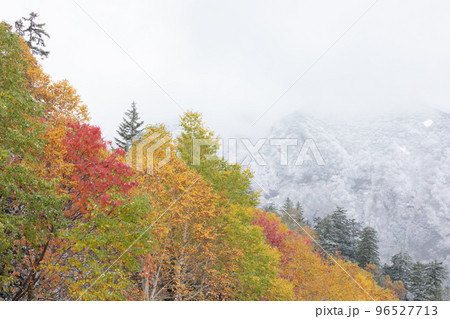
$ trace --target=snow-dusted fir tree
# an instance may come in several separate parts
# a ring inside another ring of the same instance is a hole
[[[303,213],[303,209],[300,203],[300,202],[297,201],[296,205],[294,211],[295,209],[296,217],[296,221],[301,224],[305,224],[305,221]]]
[[[339,253],[344,257],[352,261],[355,261],[356,255],[356,246],[353,242],[353,237],[354,228],[357,227],[357,223],[353,222],[347,218],[346,210],[341,207],[337,207],[333,213],[323,218],[316,218],[314,228],[319,238],[322,247],[330,253]]]
[[[356,255],[356,260],[360,267],[364,268],[368,264],[379,265],[380,258],[379,260],[378,242],[376,230],[371,227],[365,227],[362,231],[360,235],[360,239],[357,246]]]
[[[356,254],[358,247],[358,245],[360,240],[361,228],[362,228],[361,223],[357,222],[357,220],[352,218],[353,219],[349,219],[350,229],[350,234],[351,250],[353,253],[355,260],[352,261],[356,261]]]
[[[294,206],[292,201],[289,197],[287,197],[280,213],[283,221],[288,227],[290,229],[301,233],[304,223],[303,210],[298,200],[294,208]]]
[[[427,279],[426,272],[426,265],[420,262],[416,262],[411,268],[411,274],[409,280],[409,286],[408,291],[413,294],[413,300],[420,301],[431,300],[430,291],[430,284]]]
[[[292,200],[288,197],[287,197],[284,204],[283,203],[282,209],[287,212],[293,208],[293,204]]]
[[[336,242],[336,238],[334,238],[332,228],[333,230],[333,224],[331,219],[331,215],[327,215],[325,218],[317,217],[314,220],[314,229],[319,238],[319,242],[321,247],[328,253],[333,254],[338,250],[338,243]]]
[[[341,207],[337,207],[331,216],[332,223],[333,225],[331,234],[333,238],[337,245],[337,247],[341,254],[346,257],[353,261],[355,258],[355,251],[354,251],[351,239],[351,225],[348,219],[346,214],[346,210]]]
[[[434,261],[426,264],[425,269],[427,277],[427,294],[430,298],[430,300],[436,300],[436,301],[444,299],[444,290],[442,285],[445,280],[447,276],[447,273],[442,262]]]
[[[412,260],[410,256],[406,253],[401,252],[391,257],[391,265],[384,265],[383,270],[386,275],[389,275],[392,281],[401,281],[404,285],[407,290],[409,287],[409,282],[411,274]]]
[[[115,138],[117,146],[123,148],[126,152],[128,149],[131,144],[133,139],[143,131],[142,127],[144,123],[143,121],[140,121],[140,118],[136,108],[136,103],[133,101],[130,109],[126,112],[121,124],[120,123],[119,128],[117,131],[119,138]]]

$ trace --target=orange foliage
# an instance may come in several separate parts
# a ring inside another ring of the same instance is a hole
[[[333,261],[327,260],[317,253],[309,238],[289,230],[286,225],[282,223],[281,219],[272,214],[262,211],[256,211],[254,223],[262,227],[269,243],[277,247],[282,256],[280,271],[280,276],[293,284],[296,300],[394,300],[393,293],[376,285],[372,275],[351,262],[347,262],[335,257]]]

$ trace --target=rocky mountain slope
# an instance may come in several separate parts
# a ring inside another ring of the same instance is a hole
[[[280,163],[280,146],[271,145],[267,140],[260,152],[267,165],[257,165],[254,161],[250,166],[255,173],[254,184],[255,189],[262,189],[262,204],[272,201],[280,206],[286,196],[301,202],[308,220],[331,213],[337,205],[346,208],[350,216],[379,231],[381,261],[386,262],[394,254],[400,251],[407,251],[416,259],[425,261],[434,259],[443,260],[449,269],[450,263],[450,115],[437,111],[431,111],[405,116],[396,116],[347,122],[325,122],[299,114],[288,116],[273,126],[269,137],[276,139],[286,139],[291,145],[294,138],[298,141],[298,146],[288,146],[288,166]],[[313,155],[313,147],[307,146],[308,154],[302,165],[295,165],[303,143],[311,138],[324,161],[321,166]]]

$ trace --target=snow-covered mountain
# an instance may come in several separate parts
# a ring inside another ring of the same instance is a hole
[[[408,251],[415,259],[425,261],[435,259],[444,260],[449,270],[450,266],[450,115],[436,110],[404,116],[395,116],[346,122],[325,122],[299,114],[292,114],[274,125],[269,138],[282,139],[298,139],[298,146],[288,146],[288,166],[280,165],[280,146],[273,146],[267,141],[259,152],[268,165],[258,165],[254,162],[250,165],[255,174],[254,187],[262,190],[262,204],[272,201],[280,205],[287,196],[301,202],[308,220],[331,213],[337,205],[346,208],[350,216],[379,231],[381,261],[386,262],[394,254],[400,251]],[[302,165],[294,165],[304,141],[311,139],[315,142],[306,147],[309,156]],[[311,146],[316,146],[324,162],[319,166]],[[293,140],[287,140],[291,145]]]

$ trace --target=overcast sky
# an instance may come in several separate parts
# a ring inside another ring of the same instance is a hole
[[[51,37],[47,42],[50,55],[43,63],[44,69],[56,80],[66,78],[72,83],[88,106],[94,124],[99,125],[108,139],[112,139],[124,113],[132,101],[136,101],[141,117],[147,123],[175,123],[184,108],[202,112],[208,125],[224,137],[253,136],[262,135],[276,119],[295,111],[328,116],[415,110],[421,108],[435,108],[450,112],[450,0],[379,0],[372,6],[373,0],[331,1],[166,1],[98,1],[76,0],[42,1],[0,0],[0,19],[11,22],[33,11],[39,13]],[[255,123],[251,124],[287,90],[285,94]],[[300,77],[293,87],[286,90]]]

